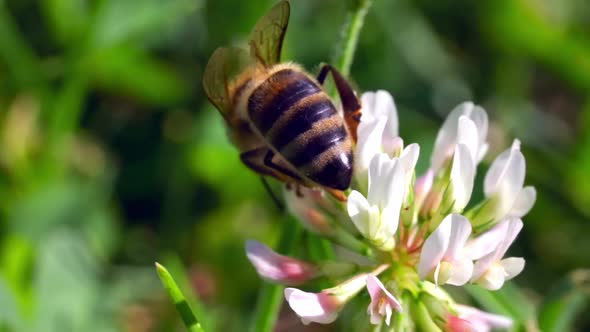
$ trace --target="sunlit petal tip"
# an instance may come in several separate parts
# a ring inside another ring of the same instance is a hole
[[[473,331],[488,331],[496,329],[507,329],[511,328],[513,324],[513,320],[509,317],[504,316],[483,311],[476,308],[471,307],[463,305],[456,305],[456,309],[458,313],[458,317],[468,322],[471,326]]]
[[[509,213],[509,216],[522,217],[530,211],[534,205],[536,201],[537,193],[535,188],[531,186],[527,186],[522,189],[518,195]]]
[[[506,280],[509,280],[513,278],[519,274],[524,270],[525,262],[526,261],[522,258],[518,257],[509,257],[511,258],[507,258],[500,261],[500,265],[504,268],[505,272],[505,276]]]

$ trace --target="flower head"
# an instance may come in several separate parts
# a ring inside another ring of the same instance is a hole
[[[451,111],[437,136],[429,169],[416,179],[415,169],[419,159],[420,147],[415,143],[404,145],[404,140],[399,136],[397,111],[392,97],[385,90],[362,95],[362,115],[357,132],[354,177],[345,202],[334,200],[320,188],[305,188],[286,194],[289,210],[311,231],[335,243],[335,260],[310,263],[278,254],[256,242],[247,243],[248,256],[262,277],[271,281],[299,285],[320,275],[330,280],[347,279],[313,294],[302,289],[286,288],[285,295],[287,302],[304,323],[314,322],[325,324],[333,322],[347,303],[366,288],[367,292],[367,323],[379,325],[395,325],[403,330],[486,331],[496,328],[508,328],[512,323],[510,319],[458,304],[444,289],[445,285],[461,286],[470,282],[493,290],[501,287],[505,281],[517,275],[524,267],[524,258],[502,258],[523,226],[520,218],[530,210],[537,196],[533,187],[524,187],[525,164],[518,140],[506,151],[499,155],[489,168],[483,183],[485,198],[482,202],[472,202],[477,167],[488,149],[487,141],[488,119],[484,109],[469,102],[461,104]]]

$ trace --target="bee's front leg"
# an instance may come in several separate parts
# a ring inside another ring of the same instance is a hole
[[[346,79],[333,67],[330,65],[326,64],[322,66],[317,77],[318,82],[323,85],[328,73],[331,73],[333,78],[342,103],[345,122],[355,143],[357,140],[357,129],[362,114],[360,102],[354,91]]]

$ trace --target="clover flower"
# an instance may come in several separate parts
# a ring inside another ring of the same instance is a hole
[[[398,134],[398,117],[393,98],[385,91],[363,93],[361,99],[363,106],[355,153],[355,175],[345,202],[338,201],[319,189],[302,188],[296,193],[286,189],[285,196],[290,212],[298,218],[307,229],[332,241],[339,249],[334,261],[315,262],[283,256],[256,242],[248,242],[246,249],[248,257],[262,277],[273,282],[304,287],[312,278],[327,281],[335,286],[314,293],[295,288],[285,288],[285,298],[292,310],[306,323],[314,322],[325,324],[335,321],[344,307],[353,300],[367,301],[367,324],[397,326],[404,330],[445,331],[488,331],[494,328],[509,328],[512,324],[511,319],[459,304],[444,290],[445,285],[461,286],[470,283],[492,290],[500,289],[505,281],[517,276],[524,268],[524,258],[504,257],[523,226],[522,218],[531,210],[536,198],[535,188],[524,185],[526,164],[518,139],[493,161],[484,177],[483,185],[484,199],[480,202],[471,201],[477,168],[487,151],[488,116],[483,108],[470,102],[462,103],[449,113],[436,138],[429,168],[418,177],[415,170],[421,148],[415,143],[405,146],[404,141]],[[365,288],[369,296],[358,296]]]

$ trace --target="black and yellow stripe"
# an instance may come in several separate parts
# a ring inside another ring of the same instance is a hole
[[[308,178],[323,186],[340,190],[348,188],[352,175],[352,143],[342,118],[329,98],[315,82],[302,72],[287,68],[275,72],[253,90],[248,100],[248,113],[253,125],[257,128],[267,142],[271,145],[296,169]]]

